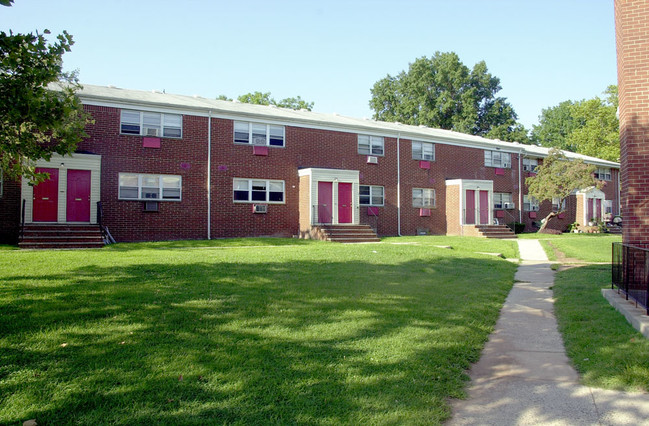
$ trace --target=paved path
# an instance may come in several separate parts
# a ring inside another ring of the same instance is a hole
[[[466,400],[456,400],[452,402],[453,416],[447,425],[649,425],[649,395],[644,393],[626,393],[590,388],[579,384],[577,374],[566,355],[554,315],[552,289],[554,273],[538,240],[518,240],[521,262],[515,277],[516,282],[504,305],[494,331],[484,349],[481,358],[470,370],[471,383]]]

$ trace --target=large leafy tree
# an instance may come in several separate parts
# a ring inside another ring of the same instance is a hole
[[[16,179],[23,175],[33,183],[41,182],[48,175],[35,172],[34,161],[42,158],[49,160],[54,152],[62,155],[71,154],[85,135],[84,128],[90,121],[75,93],[80,88],[75,73],[67,73],[62,70],[62,55],[70,50],[73,43],[72,36],[65,31],[56,37],[56,42],[49,44],[44,36],[50,32],[45,29],[44,34],[17,34],[0,32],[0,167],[6,179]],[[52,83],[63,83],[53,90]]]
[[[606,97],[602,99],[598,97],[591,99],[579,101],[565,101],[556,106],[543,110],[539,120],[539,125],[534,126],[532,132],[532,139],[541,146],[553,147],[596,157],[612,161],[618,161],[620,156],[619,135],[619,121],[616,115],[618,100],[616,86],[609,86],[605,92]]]
[[[570,160],[558,149],[552,148],[542,164],[536,170],[536,176],[526,178],[526,184],[528,188],[528,195],[540,201],[559,199],[559,210],[550,212],[545,218],[539,232],[543,232],[552,219],[563,211],[561,207],[565,205],[565,200],[573,191],[588,188],[593,186],[600,187],[602,184],[593,177],[594,166],[585,164],[582,160]]]
[[[375,119],[414,125],[422,125],[510,141],[528,142],[527,132],[522,125],[516,122],[517,116],[512,107],[505,98],[496,96],[501,89],[499,79],[489,73],[484,61],[478,62],[471,70],[461,62],[457,54],[451,52],[445,53],[436,52],[431,58],[423,57],[417,59],[409,65],[409,69],[394,76],[388,75],[375,83],[371,90],[372,97],[369,103]]]
[[[314,103],[305,101],[299,96],[282,99],[278,101],[271,97],[271,92],[262,92],[256,91],[242,95],[237,98],[238,102],[262,105],[274,105],[282,108],[286,108],[296,110],[304,109],[310,111],[313,109]],[[225,95],[219,95],[216,99],[223,100],[232,100]]]

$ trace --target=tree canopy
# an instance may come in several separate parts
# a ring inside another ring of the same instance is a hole
[[[430,58],[422,57],[409,64],[409,69],[394,76],[388,75],[375,83],[371,90],[370,108],[374,111],[374,119],[413,125],[423,125],[509,141],[528,142],[527,132],[522,125],[516,122],[517,116],[514,110],[505,98],[496,96],[501,89],[499,79],[489,73],[485,61],[478,62],[471,70],[461,62],[457,54],[451,52],[443,53],[437,52]]]
[[[579,101],[565,101],[556,106],[543,110],[539,120],[539,124],[532,127],[532,140],[542,146],[553,147],[613,161],[619,161],[620,154],[619,135],[619,121],[616,115],[618,103],[617,86],[612,85],[605,90],[606,99],[596,98]]]
[[[313,109],[314,103],[305,101],[299,96],[282,99],[278,101],[271,97],[271,92],[262,92],[256,91],[242,95],[237,98],[238,102],[262,105],[274,105],[282,108],[286,108],[296,110],[304,109],[310,111]],[[216,98],[222,100],[232,100],[225,95],[221,95]]]
[[[588,188],[594,186],[599,188],[602,184],[593,177],[594,166],[585,164],[582,160],[570,160],[558,149],[552,148],[547,157],[543,159],[543,163],[536,168],[536,176],[526,178],[526,184],[528,188],[528,195],[539,201],[551,200],[558,200],[559,210],[555,212],[550,212],[546,217],[540,231],[544,230],[550,221],[554,217],[563,211],[564,201],[573,191]]]
[[[46,178],[45,174],[35,174],[34,161],[42,158],[49,160],[54,152],[62,155],[71,154],[85,135],[84,128],[90,121],[75,93],[80,87],[75,74],[62,72],[62,55],[70,50],[73,43],[72,36],[65,32],[57,36],[55,44],[48,44],[44,35],[50,33],[45,29],[44,34],[17,34],[0,32],[0,168],[7,179],[17,179],[24,176],[32,182],[36,183]],[[53,90],[47,86],[62,81],[61,89]]]

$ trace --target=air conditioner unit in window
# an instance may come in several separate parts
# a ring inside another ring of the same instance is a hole
[[[144,135],[147,136],[153,137],[157,137],[159,133],[159,129],[157,128],[146,128],[146,127],[142,130],[144,130]]]
[[[143,210],[146,212],[158,212],[159,210],[159,203],[156,201],[145,201]]]
[[[378,164],[378,157],[376,156],[367,156],[367,163],[370,164]]]
[[[538,211],[540,210],[540,206],[531,206],[531,211]]]
[[[506,202],[504,203],[503,204],[503,208],[506,209],[513,209],[515,208],[514,203]]]
[[[511,168],[511,164],[509,163],[503,163],[502,167],[505,168]]]
[[[254,204],[253,207],[253,213],[263,213],[263,214],[267,213],[267,207],[269,207],[265,204]]]

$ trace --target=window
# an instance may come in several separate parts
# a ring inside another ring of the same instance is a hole
[[[413,141],[412,144],[412,158],[417,160],[435,161],[435,145],[432,143]]]
[[[377,186],[359,185],[359,204],[369,206],[384,206],[384,186]]]
[[[413,207],[424,208],[428,208],[435,207],[435,189],[413,188],[412,191],[412,199]]]
[[[604,214],[611,215],[613,211],[613,204],[612,200],[604,200],[603,204]]]
[[[119,193],[118,198],[122,200],[168,201],[172,200],[181,201],[181,184],[182,180],[181,176],[171,175],[138,174],[132,173],[119,173]]]
[[[364,135],[358,135],[358,153],[363,155],[384,156],[384,139],[383,137]]]
[[[182,116],[177,114],[167,114],[126,110],[121,111],[120,133],[127,134],[159,137],[178,138],[182,138]]]
[[[554,197],[552,199],[552,210],[553,212],[564,211],[565,209],[566,204],[566,200],[561,200],[560,198]]]
[[[536,168],[538,167],[538,159],[534,158],[523,158],[522,162],[523,166],[523,171],[532,172],[532,173],[536,172]]]
[[[506,168],[511,168],[511,154],[497,151],[489,151],[485,150],[485,166],[489,167]]]
[[[512,201],[512,193],[493,193],[494,209],[513,209],[514,205]]]
[[[539,202],[533,197],[527,196],[529,195],[524,195],[523,198],[523,210],[526,211],[538,211],[539,209]]]
[[[599,180],[611,181],[611,169],[609,168],[597,168],[594,174],[594,177]]]
[[[233,181],[233,199],[235,202],[284,203],[284,198],[285,186],[284,181],[253,179],[243,179],[235,178]]]
[[[285,130],[284,126],[273,125],[260,123],[253,123],[249,122],[235,121],[234,124],[234,142],[240,144],[246,144],[283,147],[285,139]]]

